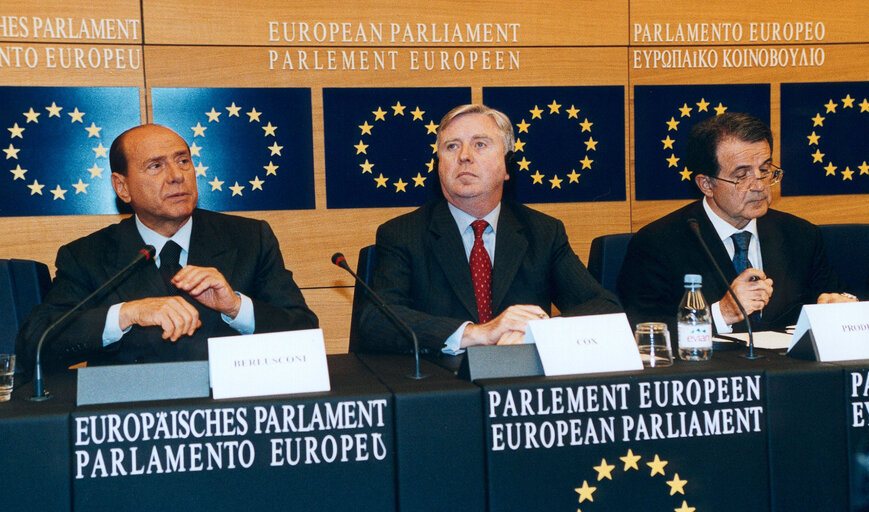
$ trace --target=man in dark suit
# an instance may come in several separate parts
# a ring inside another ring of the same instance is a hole
[[[754,330],[780,330],[795,323],[802,304],[856,300],[843,291],[825,255],[821,235],[816,226],[794,216],[768,208],[771,201],[771,187],[781,180],[783,171],[771,162],[772,133],[765,123],[748,114],[726,113],[701,121],[691,130],[686,149],[686,165],[695,175],[695,183],[705,197],[643,227],[631,239],[618,281],[619,295],[631,322],[660,321],[674,323],[678,306],[684,292],[683,276],[690,273],[703,275],[703,294],[712,305],[713,324],[718,333],[745,330],[744,318],[715,271],[689,226],[689,219],[695,219],[703,238],[752,320]]]
[[[482,105],[463,105],[452,110],[441,121],[437,135],[438,175],[443,198],[383,224],[377,229],[376,263],[371,284],[418,335],[422,348],[456,354],[468,346],[519,343],[523,338],[527,321],[549,317],[553,303],[565,315],[621,312],[617,300],[592,278],[570,247],[562,222],[514,202],[502,200],[505,182],[510,179],[504,157],[513,149],[514,137],[511,123],[504,114]],[[411,348],[410,340],[371,304],[364,309],[359,323],[363,349],[403,351]]]
[[[56,277],[42,305],[36,307],[18,335],[18,353],[32,360],[38,340],[44,329],[122,268],[147,244],[155,246],[159,257],[133,270],[115,286],[72,316],[67,324],[52,334],[43,348],[43,360],[65,365],[87,359],[89,365],[207,359],[207,337],[314,328],[319,324],[284,265],[277,239],[266,222],[195,209],[198,196],[195,172],[187,143],[172,130],[158,125],[143,125],[124,132],[111,145],[112,185],[120,200],[132,206],[135,215],[58,249]]]

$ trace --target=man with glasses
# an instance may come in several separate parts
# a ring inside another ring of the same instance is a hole
[[[780,330],[795,323],[802,304],[854,301],[855,297],[844,292],[826,258],[820,233],[816,226],[792,215],[770,209],[771,188],[782,180],[783,170],[772,163],[772,132],[765,123],[746,113],[725,113],[707,119],[694,126],[688,138],[685,158],[688,169],[694,173],[696,184],[704,197],[642,228],[632,237],[618,280],[618,292],[631,322],[663,321],[673,324],[683,291],[683,275],[690,273],[703,275],[703,295],[710,301],[714,327],[719,334],[745,330],[744,318],[701,247],[688,222],[695,218],[704,239],[751,319],[754,330]]]

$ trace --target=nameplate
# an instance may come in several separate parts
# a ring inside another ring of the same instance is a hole
[[[209,397],[208,361],[181,362],[84,367],[77,370],[77,406],[96,404]]]
[[[818,304],[803,305],[788,352],[791,357],[825,362],[869,359],[869,302]]]
[[[208,339],[209,368],[213,398],[217,399],[330,391],[330,386],[324,341],[321,329],[306,330],[213,338]]]
[[[474,346],[468,347],[467,352],[458,370],[458,377],[472,381],[481,379],[544,375],[537,351],[533,344],[518,344],[520,345],[490,346]]]
[[[542,365],[546,376],[637,370],[642,370],[643,366],[630,325],[624,313],[573,317],[559,317],[528,322],[525,335],[526,341],[536,344]]]

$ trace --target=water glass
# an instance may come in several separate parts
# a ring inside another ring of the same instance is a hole
[[[15,367],[15,354],[0,354],[0,402],[2,402],[10,400],[12,390]]]
[[[635,337],[641,358],[645,367],[667,367],[673,365],[673,359],[672,355],[669,330],[666,323],[660,322],[644,322],[636,325]]]

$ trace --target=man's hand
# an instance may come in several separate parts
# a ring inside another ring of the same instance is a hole
[[[818,304],[835,303],[853,302],[857,302],[859,300],[854,295],[842,293],[823,293],[818,297],[817,302]]]
[[[773,291],[773,281],[765,275],[763,271],[753,268],[749,268],[744,271],[731,283],[731,287],[749,315],[764,308],[769,301]],[[723,318],[728,325],[732,325],[744,319],[744,318],[732,296],[727,292],[719,303],[721,313]]]
[[[224,277],[217,269],[209,267],[200,267],[188,265],[183,268],[172,278],[171,282],[179,289],[186,292],[193,298],[207,307],[224,314],[233,319],[238,315],[242,301],[234,292]]]
[[[133,325],[146,326],[160,326],[163,330],[162,338],[174,342],[184,335],[191,336],[201,325],[196,308],[183,298],[178,296],[170,297],[156,297],[126,302],[121,306],[119,314],[119,326],[122,331]]]
[[[520,343],[524,337],[524,332],[528,321],[548,318],[547,314],[537,305],[515,305],[508,308],[497,317],[485,324],[470,324],[466,326],[461,342],[461,348],[476,345],[511,344]]]

